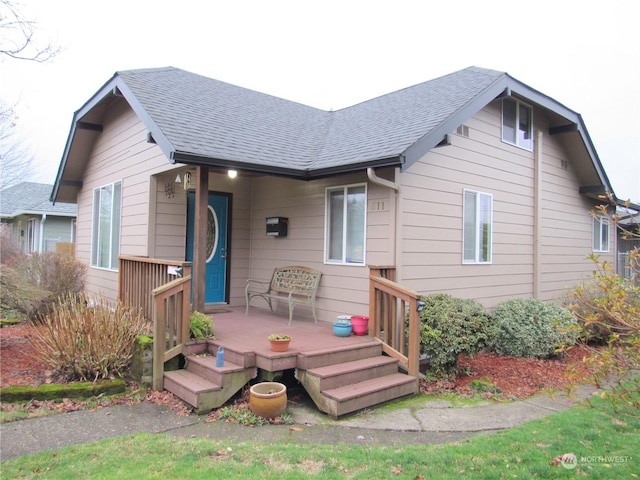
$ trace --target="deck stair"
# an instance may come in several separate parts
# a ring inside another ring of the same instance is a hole
[[[184,369],[164,372],[164,388],[195,408],[197,413],[206,412],[221,406],[257,375],[257,369],[255,365],[255,354],[235,351],[225,346],[225,362],[223,367],[216,367],[216,357],[217,345],[211,344],[206,354],[192,355],[187,355]]]
[[[381,344],[373,341],[358,348],[319,350],[298,355],[298,366],[297,377],[320,410],[335,418],[359,410],[417,393],[418,385],[417,379],[400,372],[398,361],[390,357],[382,356]]]

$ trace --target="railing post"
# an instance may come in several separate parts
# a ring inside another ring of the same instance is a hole
[[[159,295],[154,300],[154,328],[153,351],[153,370],[152,387],[154,391],[159,391],[163,390],[164,364],[165,343],[166,331],[165,327],[166,323],[165,312],[164,297]]]

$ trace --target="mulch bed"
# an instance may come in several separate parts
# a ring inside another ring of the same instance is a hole
[[[474,380],[480,380],[498,387],[501,393],[485,393],[484,396],[505,399],[525,398],[547,389],[562,389],[569,382],[572,369],[578,371],[578,377],[588,372],[581,360],[590,353],[587,348],[576,346],[564,357],[559,359],[543,360],[499,356],[492,353],[485,353],[470,357],[461,356],[458,363],[460,372],[454,380],[440,380],[432,382],[421,381],[420,392],[436,394],[447,392],[463,395],[471,395],[473,391],[469,384]],[[36,326],[25,323],[0,328],[0,388],[12,385],[29,385],[33,386],[60,381],[50,369],[39,361],[32,343]],[[169,392],[155,392],[148,390],[144,400],[167,405],[185,416],[191,410]],[[81,407],[82,402],[72,402],[67,406],[69,410]]]

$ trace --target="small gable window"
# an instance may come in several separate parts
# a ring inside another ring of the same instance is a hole
[[[93,221],[92,232],[91,263],[92,267],[102,268],[112,270],[117,270],[118,266],[121,214],[121,182],[117,182],[98,188],[94,189],[93,200],[93,210],[92,217]]]
[[[512,98],[506,98],[502,100],[502,140],[506,142],[530,151],[533,150],[532,108]]]
[[[365,259],[366,206],[366,185],[361,184],[326,189],[326,196],[325,254],[325,261],[329,263],[364,265]]]
[[[593,219],[593,252],[609,252],[609,218],[602,216],[595,216]]]
[[[484,193],[469,190],[465,190],[464,195],[463,218],[463,263],[490,263],[492,260],[492,195]]]

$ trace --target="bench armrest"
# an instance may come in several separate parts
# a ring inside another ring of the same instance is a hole
[[[269,291],[270,282],[266,281],[261,281],[250,279],[248,279],[246,283],[245,292],[260,293],[268,293]]]

